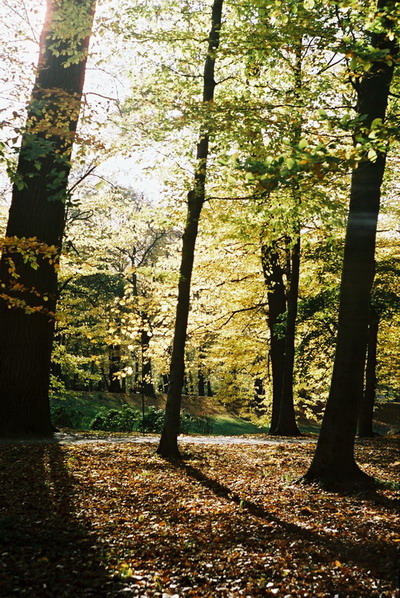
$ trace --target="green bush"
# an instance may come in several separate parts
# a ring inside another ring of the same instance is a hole
[[[90,425],[90,429],[114,432],[131,432],[135,431],[139,432],[143,431],[147,433],[161,433],[164,421],[164,411],[153,407],[146,408],[143,416],[141,411],[125,406],[120,410],[115,409],[107,410],[103,409],[97,413]],[[183,412],[181,419],[181,433],[192,433],[211,434],[211,419],[207,417],[196,417]]]
[[[144,427],[144,432],[161,433],[163,427],[164,419],[164,411],[160,409],[153,407],[149,407],[145,409],[143,421]],[[142,430],[141,425],[139,430]]]
[[[80,413],[76,410],[67,405],[55,404],[51,406],[51,416],[52,422],[54,426],[59,427],[74,428],[79,427],[81,417]]]
[[[97,413],[90,425],[90,428],[94,430],[99,430],[115,432],[131,432],[139,429],[141,422],[141,416],[140,412],[124,405],[121,410],[113,409],[107,411],[104,409]]]
[[[182,413],[181,418],[180,432],[184,434],[190,433],[205,434],[212,434],[212,418],[205,416],[194,416],[187,413]]]

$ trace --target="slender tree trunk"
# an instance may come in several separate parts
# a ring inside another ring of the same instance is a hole
[[[178,297],[170,371],[170,384],[167,399],[164,425],[157,453],[165,457],[176,458],[180,457],[177,441],[179,433],[183,378],[184,378],[184,357],[190,301],[190,291],[195,247],[201,211],[205,200],[205,189],[207,165],[209,149],[209,133],[208,128],[201,127],[196,156],[196,167],[193,188],[189,191],[187,201],[187,220],[183,236]],[[214,0],[212,11],[212,21],[208,44],[208,50],[204,68],[203,83],[203,102],[206,104],[213,101],[216,84],[214,78],[216,52],[219,47],[223,0]]]
[[[283,278],[283,270],[281,266],[278,251],[276,247],[263,245],[261,249],[261,255],[264,278],[267,287],[268,315],[268,325],[270,333],[270,355],[272,371],[272,411],[270,427],[270,433],[274,434],[278,424],[281,400],[283,389],[283,381],[285,358],[285,336],[278,329],[278,325],[284,323],[284,319],[286,312],[286,299],[285,288]]]
[[[198,372],[198,395],[201,396],[205,396],[205,378],[202,370],[199,367]]]
[[[261,378],[255,378],[254,383],[254,395],[252,403],[254,410],[257,415],[261,415],[263,412],[263,401],[265,397],[265,393],[263,381]]]
[[[65,0],[48,0],[46,18],[40,41],[40,55],[35,82],[28,110],[26,129],[22,139],[6,235],[22,245],[32,243],[31,238],[42,244],[37,269],[32,268],[14,248],[4,249],[0,265],[0,277],[4,292],[0,304],[0,434],[25,434],[48,435],[54,431],[50,421],[48,389],[57,292],[57,274],[54,266],[60,254],[65,222],[65,205],[71,153],[79,115],[89,39],[94,9],[94,0],[73,0],[67,3],[76,7],[82,27],[82,38],[78,40],[73,63],[68,62],[72,42],[63,40],[57,31],[66,4]],[[13,277],[10,264],[14,265],[19,278]],[[51,247],[50,259],[45,257],[46,246]]]
[[[198,377],[198,395],[201,396],[205,396],[205,384],[206,382],[204,373],[203,368],[203,360],[205,356],[204,353],[204,348],[200,346],[199,354]]]
[[[155,398],[155,390],[152,378],[152,370],[151,359],[149,355],[149,346],[150,338],[149,334],[146,330],[142,330],[141,335],[142,359],[143,357],[142,370],[142,374],[143,386],[144,394],[148,397]]]
[[[282,392],[279,410],[279,417],[277,425],[270,433],[275,435],[288,436],[292,436],[301,435],[296,423],[294,407],[293,393],[294,371],[295,347],[295,336],[297,313],[300,264],[300,232],[292,248],[290,257],[291,261],[290,275],[288,279],[287,310],[287,317],[285,341],[285,356],[283,374]]]
[[[109,375],[108,390],[113,393],[122,393],[121,381],[117,374],[121,371],[121,346],[116,344],[109,346],[108,353],[109,351]]]
[[[385,167],[385,154],[379,153],[375,162],[370,161],[366,155],[352,172],[349,214],[346,235],[340,294],[338,336],[330,392],[314,457],[304,479],[345,486],[360,484],[370,484],[371,480],[357,465],[354,455],[354,444],[360,400],[362,396],[368,331],[370,296],[375,270],[374,258],[377,221],[380,203],[380,190]],[[369,128],[373,120],[378,118],[384,120],[394,65],[384,61],[376,61],[359,83],[357,109],[358,115],[365,115],[364,127]],[[395,43],[387,39],[385,32],[371,35],[371,43],[374,48],[388,49],[391,54],[395,54]],[[394,0],[379,0],[378,10],[394,9]]]
[[[298,299],[300,264],[301,231],[300,216],[301,195],[299,185],[295,183],[293,189],[294,208],[293,212],[295,233],[292,240],[293,245],[289,253],[289,258],[287,282],[287,304],[284,355],[282,378],[282,390],[278,408],[273,413],[273,422],[271,422],[270,435],[295,436],[300,434],[295,417],[293,392],[295,353],[295,339]],[[302,104],[302,63],[303,41],[301,37],[295,46],[294,83],[293,94],[297,104]],[[302,130],[302,117],[298,115],[294,122],[293,131],[293,142],[296,147],[301,138]]]
[[[372,308],[371,310],[368,334],[367,355],[367,359],[365,375],[365,388],[363,398],[361,402],[358,423],[358,435],[361,437],[374,437],[373,426],[373,417],[376,395],[377,375],[376,377],[377,355],[377,348],[379,325],[379,316]]]

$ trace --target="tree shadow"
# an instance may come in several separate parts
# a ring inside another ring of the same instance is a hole
[[[97,596],[101,597],[113,595],[113,589],[117,589],[119,581],[111,578],[101,564],[101,555],[96,547],[96,537],[90,531],[84,521],[79,519],[75,513],[74,498],[74,487],[76,483],[71,477],[65,463],[65,455],[61,447],[53,444],[45,445],[18,446],[3,444],[0,459],[0,474],[1,478],[0,497],[0,595],[5,598],[13,596],[48,597],[69,596],[80,597]]]
[[[359,566],[368,568],[371,572],[379,577],[383,575],[393,580],[391,574],[382,572],[382,555],[385,555],[386,562],[395,564],[397,560],[396,547],[383,540],[360,547],[360,543],[352,539],[350,535],[343,537],[337,537],[330,535],[328,531],[321,533],[282,519],[259,504],[245,499],[227,486],[214,479],[207,476],[200,470],[184,462],[170,461],[173,465],[182,471],[190,478],[196,481],[204,487],[211,491],[217,496],[235,504],[254,517],[272,526],[276,534],[278,529],[285,533],[289,540],[300,544],[300,549],[305,553],[315,554],[317,562],[322,557],[325,564],[336,560],[350,561]],[[370,499],[379,499],[380,503],[395,509],[395,505],[388,502],[382,497],[373,492],[368,492]]]

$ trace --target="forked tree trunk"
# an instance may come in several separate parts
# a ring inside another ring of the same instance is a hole
[[[301,434],[297,426],[294,407],[293,387],[294,379],[295,341],[296,322],[297,316],[300,267],[300,232],[291,250],[290,262],[291,260],[290,274],[288,281],[287,308],[287,316],[285,342],[285,356],[283,373],[282,392],[279,409],[279,414],[278,423],[270,434],[285,436],[296,436]]]
[[[376,377],[377,357],[377,348],[379,325],[379,316],[372,308],[371,310],[368,334],[367,355],[367,360],[365,374],[365,388],[363,397],[361,402],[358,423],[358,435],[361,437],[374,437],[373,426],[373,417],[376,395],[377,375]]]
[[[338,336],[330,392],[314,457],[304,479],[342,486],[373,483],[371,479],[358,467],[354,455],[354,444],[359,406],[362,395],[368,331],[370,296],[375,267],[374,258],[377,221],[380,202],[380,190],[385,167],[385,154],[379,153],[375,162],[370,161],[366,155],[352,173],[349,211],[340,292]],[[361,80],[358,87],[357,113],[366,117],[363,125],[369,128],[374,119],[384,119],[393,72],[393,63],[378,59]],[[392,56],[395,52],[395,43],[387,39],[385,32],[371,35],[372,47],[389,50]],[[394,8],[395,0],[379,0],[377,8],[381,11]]]
[[[287,282],[286,313],[286,326],[284,342],[284,357],[281,383],[282,387],[279,403],[273,414],[270,431],[271,435],[296,436],[300,434],[296,421],[294,406],[293,386],[294,380],[296,322],[297,318],[300,269],[301,228],[300,217],[301,195],[299,185],[295,182],[292,189],[294,204],[293,212],[295,227],[295,234],[292,239],[293,243],[289,253]],[[297,104],[301,105],[302,81],[302,63],[303,41],[301,37],[295,47],[294,82],[294,95]],[[293,142],[296,147],[300,141],[302,132],[302,119],[294,120],[293,135]]]
[[[274,434],[278,426],[280,407],[283,389],[283,380],[285,361],[285,335],[278,328],[279,324],[283,324],[286,311],[286,299],[285,288],[283,278],[283,270],[281,266],[277,248],[273,246],[262,245],[261,254],[262,265],[265,283],[267,287],[268,315],[268,326],[270,334],[270,354],[272,373],[272,410],[270,426],[270,434]]]
[[[187,203],[187,219],[183,238],[178,295],[172,354],[170,368],[170,382],[167,399],[164,425],[157,453],[164,457],[171,458],[180,458],[177,440],[179,434],[183,379],[184,379],[184,357],[190,301],[191,280],[194,258],[194,253],[201,211],[205,200],[205,188],[208,156],[209,150],[209,134],[208,127],[201,127],[200,136],[197,147],[195,176],[193,187],[188,194]],[[205,105],[214,100],[215,83],[214,77],[216,52],[219,47],[223,0],[214,0],[212,11],[212,21],[208,44],[208,49],[204,69],[203,82],[203,101]]]
[[[6,234],[8,239],[14,238],[15,244],[33,243],[30,238],[51,247],[51,260],[45,257],[45,245],[39,250],[37,270],[23,260],[24,256],[11,248],[3,251],[0,266],[0,277],[3,292],[0,301],[0,434],[24,434],[50,435],[53,431],[50,419],[48,391],[57,291],[57,274],[54,265],[60,256],[65,220],[65,205],[72,147],[79,115],[89,39],[95,4],[94,0],[48,0],[46,18],[40,41],[40,55],[35,82],[28,110],[26,129],[22,140]],[[63,9],[75,5],[82,28],[82,38],[72,42],[64,39],[65,32],[62,26]],[[18,278],[12,277],[11,264],[15,267]]]

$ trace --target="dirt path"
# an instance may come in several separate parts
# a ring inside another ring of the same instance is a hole
[[[102,443],[113,444],[146,443],[155,444],[159,442],[159,435],[112,436],[93,436],[81,434],[74,434],[58,432],[51,438],[0,438],[0,444],[16,444],[20,445],[31,444],[57,444],[62,445],[85,444],[98,444]],[[288,438],[280,437],[272,438],[248,436],[195,436],[181,435],[178,439],[180,443],[191,444],[241,445],[275,445],[277,444],[315,442],[316,438]]]

